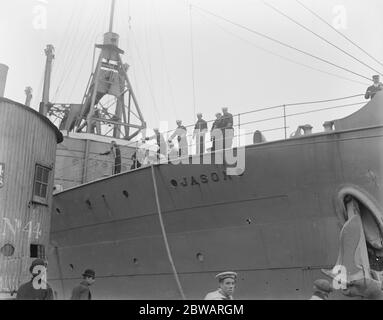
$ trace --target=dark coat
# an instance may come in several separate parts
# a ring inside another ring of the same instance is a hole
[[[32,280],[28,282],[21,285],[18,289],[17,293],[16,300],[54,300],[54,297],[52,288],[47,283],[47,288],[45,289],[35,289],[33,286],[33,278]]]
[[[223,127],[223,123],[220,117],[219,119],[217,119],[213,122],[211,130],[212,132],[215,129],[221,129]]]
[[[382,90],[383,88],[381,83],[380,82],[379,86],[376,87],[373,85],[367,88],[366,94],[365,95],[365,99],[373,98],[377,92]]]
[[[198,120],[195,125],[194,129],[197,130],[201,131],[209,129],[208,128],[208,126],[206,121],[202,119],[200,120]]]
[[[72,290],[72,293],[71,300],[91,300],[91,294],[88,283],[86,281],[82,281],[81,283]]]
[[[229,129],[233,128],[233,115],[229,113],[225,113],[227,114],[223,114],[221,118],[221,127],[225,129]]]

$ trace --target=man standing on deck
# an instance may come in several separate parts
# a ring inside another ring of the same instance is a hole
[[[216,275],[216,279],[217,278],[219,282],[219,286],[218,290],[211,292],[206,295],[205,300],[233,300],[233,295],[235,287],[237,275],[237,273],[230,271],[226,271],[228,272],[223,272]]]
[[[174,132],[170,137],[168,140],[169,144],[177,135],[178,146],[179,150],[179,155],[180,157],[184,157],[188,156],[188,150],[187,135],[187,131],[186,127],[182,125],[182,121],[181,120],[177,120],[176,122],[178,126]]]
[[[30,266],[29,270],[32,275],[32,279],[28,282],[23,284],[18,288],[17,293],[16,300],[54,300],[53,290],[49,285],[46,280],[47,274],[47,262],[43,259],[35,259]]]
[[[222,123],[222,127],[224,143],[224,149],[230,148],[232,147],[232,143],[234,136],[233,122],[233,118],[232,114],[228,112],[228,108],[223,106],[222,110],[223,114],[221,119]]]
[[[147,137],[145,139],[146,141],[150,140],[155,139],[158,146],[157,152],[158,154],[158,160],[160,160],[160,154],[162,154],[166,159],[167,155],[167,144],[165,139],[162,133],[161,134],[158,128],[154,128],[153,130],[155,134],[153,136]]]
[[[114,158],[114,164],[112,173],[113,175],[118,174],[121,172],[121,152],[119,147],[115,141],[112,141],[110,150],[104,153],[100,153],[99,155],[107,155],[112,154]]]
[[[87,269],[83,274],[83,281],[77,286],[72,290],[72,293],[71,300],[91,300],[92,296],[89,288],[95,281],[95,271],[90,269]]]
[[[219,149],[220,146],[223,146],[223,143],[222,138],[223,140],[222,133],[222,123],[221,118],[222,120],[222,114],[218,112],[218,113],[215,114],[216,118],[216,120],[214,121],[212,126],[210,135],[211,135],[212,146],[211,151],[213,152]],[[222,141],[218,141],[219,138]]]
[[[176,160],[179,156],[179,152],[175,147],[173,142],[169,142],[168,155],[168,161],[172,162]]]
[[[374,83],[373,84],[372,86],[368,87],[365,95],[365,99],[369,99],[370,97],[372,100],[377,92],[382,90],[383,89],[383,85],[380,81],[380,79],[379,75],[374,75],[372,78]]]
[[[137,158],[137,152],[138,151],[134,152],[131,158],[132,162],[132,164],[130,168],[132,170],[137,169],[141,167],[141,163],[140,162]]]
[[[205,137],[207,130],[207,123],[206,121],[202,119],[202,113],[198,113],[197,116],[198,119],[195,125],[195,126],[193,134],[193,138],[196,138],[196,154],[203,154],[205,151]]]

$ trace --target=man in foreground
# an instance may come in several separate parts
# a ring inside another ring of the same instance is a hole
[[[46,278],[47,276],[47,262],[43,259],[35,259],[30,266],[29,270],[32,275],[32,279],[28,282],[21,285],[18,289],[16,299],[19,300],[54,300],[53,290],[52,289],[47,282]]]
[[[219,282],[219,287],[217,291],[211,292],[206,295],[205,300],[233,300],[233,295],[235,287],[237,275],[237,273],[229,271],[227,272],[223,272],[216,275],[216,279],[217,278]]]
[[[91,292],[89,287],[95,282],[95,271],[90,269],[87,269],[83,274],[83,281],[77,286],[73,289],[72,293],[71,300],[91,300],[92,298]]]

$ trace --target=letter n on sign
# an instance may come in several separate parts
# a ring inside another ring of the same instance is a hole
[[[1,189],[4,185],[5,171],[5,165],[4,163],[0,163],[0,187]]]

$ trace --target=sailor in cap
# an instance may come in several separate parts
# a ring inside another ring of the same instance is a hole
[[[228,272],[224,272],[217,274],[215,277],[218,279],[219,283],[219,287],[217,291],[211,292],[206,295],[205,300],[233,300],[233,295],[235,287],[237,275],[237,273],[230,271],[226,271]]]
[[[374,82],[372,86],[368,87],[365,95],[365,99],[374,98],[375,94],[383,89],[383,85],[380,81],[380,79],[379,75],[374,75],[372,78],[373,82]]]
[[[163,155],[165,158],[167,155],[167,144],[163,134],[159,131],[159,128],[154,128],[153,131],[154,131],[154,135],[146,138],[145,140],[150,140],[155,139],[158,147],[157,152],[158,156],[158,160],[160,159],[160,155]]]
[[[222,113],[218,112],[215,114],[216,118],[212,125],[210,134],[212,143],[212,147],[211,150],[212,152],[216,150],[221,149],[223,148],[223,144],[222,127]]]
[[[188,156],[188,150],[187,135],[187,131],[186,127],[182,125],[182,121],[177,119],[176,124],[177,122],[177,127],[173,134],[172,134],[168,140],[169,144],[177,135],[178,146],[179,150],[179,156],[182,157]]]
[[[329,295],[333,290],[332,286],[331,286],[330,282],[324,279],[318,279],[314,281],[314,292],[310,300],[327,300]]]
[[[114,164],[112,172],[113,175],[118,174],[121,172],[121,152],[119,147],[115,141],[111,141],[111,146],[109,150],[105,152],[101,153],[98,154],[101,155],[112,155],[114,160]]]
[[[196,138],[196,154],[201,154],[205,152],[205,136],[207,132],[207,123],[206,121],[202,119],[202,113],[197,113],[197,119],[198,119],[195,125],[193,133],[193,138]]]
[[[223,106],[222,111],[223,115],[221,119],[224,141],[224,149],[231,148],[233,139],[234,137],[233,120],[233,116],[232,114],[228,112],[228,108]]]

